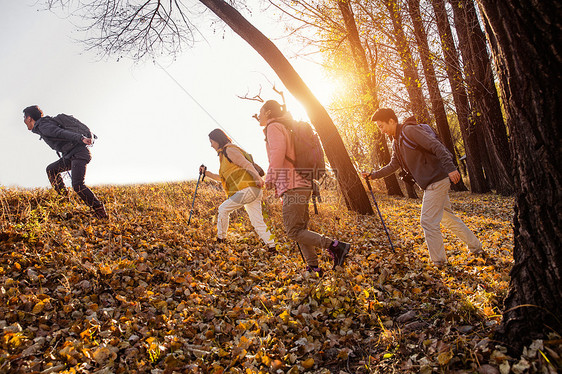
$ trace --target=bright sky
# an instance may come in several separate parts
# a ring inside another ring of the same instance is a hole
[[[204,164],[214,171],[218,171],[218,157],[209,144],[208,133],[220,125],[265,168],[267,161],[263,133],[252,115],[259,110],[260,103],[238,99],[236,95],[257,94],[261,86],[263,99],[280,99],[271,89],[268,79],[284,90],[289,109],[295,117],[306,119],[304,110],[291,96],[271,69],[253,49],[227,28],[225,35],[213,35],[208,20],[198,25],[208,42],[199,42],[194,49],[187,49],[174,61],[157,61],[199,104],[195,102],[158,65],[151,62],[134,63],[126,58],[116,62],[116,57],[100,61],[94,52],[85,52],[83,45],[76,41],[82,36],[70,22],[50,12],[37,10],[36,0],[2,1],[0,24],[0,111],[2,115],[0,143],[0,186],[45,187],[49,185],[45,171],[46,166],[57,159],[57,155],[35,134],[28,131],[23,122],[23,108],[37,103],[46,115],[72,114],[88,125],[99,138],[91,150],[93,158],[88,167],[86,185],[142,183],[197,179],[199,165]],[[316,64],[290,59],[296,69],[324,105],[329,103],[331,86]],[[260,11],[254,11],[248,19],[271,39],[275,39],[282,34],[272,29],[274,22]],[[288,58],[298,49],[276,39],[277,44]]]

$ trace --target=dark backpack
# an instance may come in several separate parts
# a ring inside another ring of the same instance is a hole
[[[69,131],[80,134],[87,138],[97,139],[97,136],[91,132],[91,131],[87,126],[77,119],[71,115],[63,114],[59,114],[52,119],[58,124],[58,126]]]
[[[286,127],[290,134],[294,145],[295,155],[295,161],[286,155],[285,157],[295,168],[299,174],[309,180],[319,180],[326,172],[324,154],[318,135],[314,131],[312,127],[309,123],[302,121],[289,121],[285,122],[280,122]]]

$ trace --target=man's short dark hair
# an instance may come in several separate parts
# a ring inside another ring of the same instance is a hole
[[[397,117],[395,113],[392,109],[386,108],[380,108],[372,115],[370,120],[373,122],[378,121],[389,122],[390,118],[391,119],[395,120],[398,124],[398,120]]]
[[[36,105],[35,105],[27,107],[23,111],[25,117],[30,117],[35,121],[39,120],[43,115],[43,113],[40,108]]]

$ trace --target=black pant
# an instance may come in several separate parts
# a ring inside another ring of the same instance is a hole
[[[91,160],[91,156],[89,151],[85,146],[83,148],[76,152],[69,158],[61,158],[57,161],[47,166],[46,171],[50,182],[54,189],[60,194],[66,194],[65,186],[60,173],[71,170],[71,175],[72,187],[83,201],[89,206],[93,208],[103,205],[88,187],[84,183],[85,180],[86,166]]]

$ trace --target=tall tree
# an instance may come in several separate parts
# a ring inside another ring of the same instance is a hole
[[[393,25],[394,41],[397,49],[400,55],[403,74],[403,82],[409,95],[411,109],[418,121],[425,123],[430,123],[430,117],[426,106],[420,79],[415,62],[413,58],[409,43],[404,32],[400,8],[396,0],[388,0],[385,4]],[[405,183],[409,197],[417,196],[412,184]]]
[[[473,0],[450,0],[453,9],[456,29],[459,40],[459,47],[462,54],[469,97],[474,109],[474,118],[485,142],[485,148],[481,148],[482,152],[486,152],[491,160],[487,175],[493,180],[496,191],[507,196],[513,192],[512,162],[509,150],[509,144],[500,104],[495,85],[492,68],[486,45],[486,39],[479,22]]]
[[[469,120],[470,107],[462,76],[458,52],[456,48],[447,15],[444,0],[431,0],[435,15],[444,56],[447,75],[452,90],[452,94],[456,109],[456,112],[465,147],[466,159],[467,168],[472,192],[481,193],[488,192],[489,188],[484,173],[479,147],[479,140],[474,123]]]
[[[439,85],[433,64],[426,31],[425,30],[420,10],[420,0],[408,0],[408,7],[414,30],[419,52],[430,97],[432,109],[440,138],[452,155],[454,164],[458,167],[457,156],[450,130],[444,102],[439,89]],[[467,191],[466,187],[461,179],[459,183],[451,185],[455,191]]]
[[[425,102],[420,79],[415,62],[413,58],[409,43],[404,32],[401,11],[397,0],[389,0],[385,2],[390,17],[392,21],[395,39],[394,40],[401,57],[401,62],[404,75],[404,81],[410,100],[413,113],[419,121],[426,123],[430,123],[430,117]]]
[[[514,160],[516,198],[514,224],[514,261],[508,295],[504,302],[504,313],[499,335],[510,348],[517,352],[532,339],[545,338],[550,331],[562,331],[562,248],[562,152],[560,141],[562,134],[562,92],[560,88],[562,82],[562,2],[558,0],[546,2],[538,2],[531,0],[477,0],[491,32],[489,36],[495,40],[493,49],[499,80],[499,87],[505,102],[507,121],[511,139],[511,150]]]
[[[302,103],[321,140],[330,164],[337,172],[337,179],[348,208],[361,214],[373,214],[371,204],[361,180],[349,156],[342,140],[330,116],[275,44],[249,22],[233,7],[223,0],[198,0],[202,4],[216,15],[258,52],[275,72],[292,95]],[[180,22],[189,29],[191,25],[186,14],[187,6],[180,1],[166,3],[159,0],[146,0],[137,5],[129,3],[124,4],[118,0],[93,0],[86,2],[78,2],[83,5],[78,7],[84,17],[93,20],[93,27],[100,28],[102,33],[98,45],[102,48],[109,48],[108,52],[121,52],[134,45],[141,54],[153,48],[153,42],[157,45],[166,45],[167,37],[176,43],[183,40],[185,33]],[[69,0],[48,0],[48,4],[61,3],[69,3]],[[180,14],[177,20],[172,17],[173,12]]]
[[[370,65],[364,48],[360,39],[350,1],[346,0],[338,0],[338,6],[341,12],[353,58],[362,81],[363,91],[366,92],[371,101],[369,106],[373,111],[379,107],[378,91],[375,74],[372,73],[373,68]],[[373,139],[376,143],[372,150],[377,152],[382,163],[386,164],[390,162],[390,153],[384,136],[372,136]],[[388,194],[393,195],[403,196],[395,174],[392,174],[384,179]],[[377,128],[375,131],[381,132]]]

